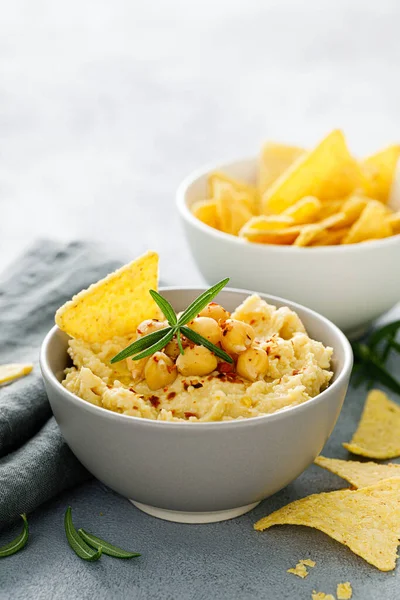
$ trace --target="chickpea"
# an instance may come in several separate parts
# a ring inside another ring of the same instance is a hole
[[[187,326],[194,331],[208,340],[215,345],[219,343],[221,339],[222,333],[221,329],[218,324],[217,321],[212,318],[208,317],[197,317],[189,323]]]
[[[145,366],[149,358],[140,359],[135,361],[129,356],[126,360],[127,367],[131,374],[133,380],[136,381],[143,379],[143,374]]]
[[[172,384],[175,380],[177,376],[177,370],[173,361],[163,352],[157,352],[149,358],[144,369],[145,380],[148,386],[151,390],[156,390],[165,386]]]
[[[239,355],[236,366],[237,372],[242,377],[251,381],[254,381],[265,376],[268,368],[268,357],[265,351],[256,347],[251,347]]]
[[[180,374],[187,376],[197,375],[201,376],[209,374],[217,368],[217,358],[212,352],[203,346],[199,346],[195,346],[186,348],[183,355],[179,355],[176,361],[176,365]]]
[[[221,344],[224,350],[231,353],[239,354],[247,350],[253,343],[255,336],[254,329],[248,324],[238,320],[232,319],[228,319],[221,324],[222,334]]]
[[[178,344],[177,339],[174,337],[166,346],[164,349],[165,354],[174,360],[179,356],[180,352]]]
[[[139,337],[147,335],[153,332],[167,327],[167,323],[163,321],[160,321],[156,319],[147,319],[140,323],[137,329],[137,333]]]
[[[220,305],[214,302],[210,302],[199,314],[199,317],[207,317],[213,319],[218,322],[220,320],[225,320],[230,318],[230,313],[226,310]]]

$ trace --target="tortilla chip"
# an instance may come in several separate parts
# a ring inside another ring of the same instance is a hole
[[[326,594],[323,592],[316,592],[314,589],[311,596],[312,600],[335,600],[334,596],[330,594]]]
[[[217,219],[220,225],[220,229],[224,232],[237,236],[241,228],[252,218],[253,214],[249,208],[248,197],[238,194],[227,186],[220,185],[218,189],[218,192],[214,199],[216,205]]]
[[[213,200],[206,200],[202,201],[197,201],[191,206],[191,210],[194,216],[204,223],[216,229],[219,229],[219,225],[217,211],[216,202]]]
[[[350,227],[360,216],[366,206],[371,199],[358,195],[353,195],[343,202],[340,212],[344,214],[341,222],[332,227],[335,228]]]
[[[373,484],[379,481],[393,477],[400,477],[400,464],[395,464],[391,463],[386,465],[382,465],[371,461],[367,462],[350,461],[330,458],[319,456],[314,461],[317,465],[335,474],[349,482],[353,486],[357,488],[365,487]]]
[[[261,531],[275,525],[287,524],[308,526],[320,530],[347,547],[372,565],[383,571],[393,570],[396,566],[397,548],[399,544],[400,520],[400,477],[395,477],[355,491],[349,489],[325,493],[315,494],[293,502],[258,521],[255,525],[255,529]]]
[[[318,236],[326,230],[341,222],[343,218],[343,213],[338,213],[319,222],[307,225],[302,226],[300,232],[299,236],[295,239],[294,245],[299,246],[307,246],[311,244]]]
[[[258,179],[258,187],[260,194],[263,194],[280,175],[285,172],[287,168],[291,166],[296,159],[305,154],[305,150],[299,147],[286,145],[273,142],[268,142],[263,147],[261,151],[260,157]]]
[[[350,443],[343,443],[344,447],[354,454],[371,458],[384,460],[400,456],[400,406],[394,402],[390,400],[386,394],[379,390],[372,390],[367,397],[363,412],[357,429],[354,434]]]
[[[0,385],[10,382],[28,374],[32,371],[34,365],[30,363],[26,364],[12,363],[10,364],[0,365]]]
[[[337,600],[351,600],[352,596],[352,587],[350,583],[351,582],[345,582],[343,583],[339,583],[337,586]]]
[[[321,205],[320,211],[318,215],[318,219],[321,220],[331,216],[336,213],[340,212],[341,208],[345,201],[344,199],[338,199],[334,200],[330,200],[322,202]]]
[[[303,559],[299,561],[302,564],[308,566],[312,568],[315,567],[316,563],[316,562],[311,559]]]
[[[330,200],[344,197],[350,194],[359,186],[361,178],[361,170],[356,160],[350,155],[342,131],[334,130],[312,151],[298,158],[275,182],[262,196],[262,212],[266,214],[271,213],[281,213],[305,196],[314,196],[322,200]]]
[[[90,343],[107,341],[116,336],[125,336],[134,332],[136,328],[144,319],[159,318],[161,313],[149,293],[150,289],[157,289],[158,281],[158,255],[154,252],[148,252],[139,258],[92,285],[86,290],[81,291],[56,312],[55,321],[60,328],[71,336]]]
[[[392,213],[387,215],[385,220],[390,226],[392,230],[392,234],[399,234],[400,232],[400,212],[395,212],[397,213]]]
[[[350,228],[345,227],[339,229],[325,230],[318,234],[311,242],[310,246],[325,246],[341,244],[342,241],[347,234]]]
[[[365,159],[362,163],[363,183],[362,185],[366,195],[386,203],[389,197],[395,173],[397,163],[400,156],[400,145],[393,145]]]
[[[316,197],[308,196],[303,198],[284,211],[284,215],[290,216],[296,224],[304,224],[311,223],[316,220],[319,215],[322,206],[320,201]]]
[[[216,199],[221,192],[221,187],[228,191],[234,197],[237,193],[244,199],[252,213],[255,214],[257,208],[259,203],[259,197],[256,187],[249,184],[232,178],[220,172],[214,172],[209,175],[208,180],[208,197],[211,199]]]
[[[387,209],[380,201],[371,200],[365,207],[360,216],[350,228],[348,233],[344,238],[342,244],[351,244],[374,239],[379,239],[391,236],[392,232],[391,226],[387,222],[386,218],[387,214]]]

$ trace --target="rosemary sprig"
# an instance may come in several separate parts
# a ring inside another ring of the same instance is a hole
[[[198,345],[203,345],[211,351],[217,356],[229,363],[233,363],[233,359],[223,350],[189,328],[185,327],[191,320],[195,318],[202,309],[206,307],[229,282],[229,278],[225,278],[204,292],[192,302],[178,318],[171,304],[162,296],[154,290],[150,290],[150,294],[163,313],[166,318],[168,323],[167,327],[149,334],[140,338],[131,344],[111,359],[111,363],[115,363],[132,356],[132,360],[137,360],[147,357],[164,348],[175,335],[181,355],[184,353],[181,337],[182,334],[189,339]]]
[[[21,514],[24,523],[24,527],[22,532],[13,540],[0,548],[0,558],[10,556],[16,553],[25,547],[28,541],[29,535],[28,521],[27,520],[26,514]]]
[[[395,339],[397,334],[400,329],[400,320],[388,324],[374,331],[365,342],[355,342],[352,344],[355,360],[355,364],[354,371],[358,373],[354,382],[357,387],[363,381],[367,381],[368,386],[373,381],[379,382],[394,392],[400,395],[400,382],[389,373],[385,366],[392,350],[400,354],[400,345]]]
[[[100,548],[104,554],[117,558],[128,559],[141,556],[139,553],[133,553],[125,550],[113,545],[106,541],[80,528],[78,532],[81,537],[87,544],[95,549]]]
[[[67,540],[70,546],[78,556],[84,560],[93,562],[99,559],[102,553],[102,549],[99,545],[96,551],[84,541],[75,528],[72,521],[72,511],[71,507],[68,507],[65,514],[64,523]]]

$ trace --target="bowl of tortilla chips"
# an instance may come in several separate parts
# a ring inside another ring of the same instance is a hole
[[[397,172],[400,146],[391,146],[360,161],[351,155],[342,132],[335,129],[312,150],[270,142],[265,144],[259,157],[244,159],[203,168],[189,176],[178,189],[177,204],[190,248],[200,270],[208,282],[229,274],[233,286],[277,294],[310,307],[326,316],[347,333],[355,335],[366,328],[372,321],[391,308],[400,298],[400,278],[395,276],[400,259],[400,178]]]

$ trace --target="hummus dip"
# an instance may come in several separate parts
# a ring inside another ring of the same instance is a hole
[[[254,330],[253,346],[265,352],[268,358],[266,370],[255,380],[250,380],[242,376],[226,362],[219,362],[215,371],[203,376],[178,374],[173,382],[159,389],[151,389],[138,368],[132,370],[131,358],[115,364],[110,362],[115,355],[137,338],[140,332],[128,337],[115,338],[103,343],[89,343],[76,339],[70,339],[68,351],[73,363],[71,368],[66,369],[63,384],[66,389],[93,404],[121,414],[157,420],[201,422],[222,421],[255,417],[268,414],[303,403],[317,395],[327,387],[332,376],[330,365],[333,350],[310,338],[297,314],[287,307],[275,308],[257,295],[249,296],[232,314],[230,318],[249,324]]]

